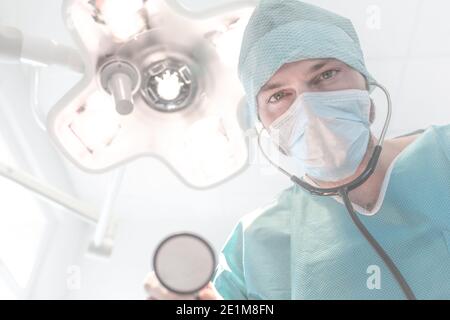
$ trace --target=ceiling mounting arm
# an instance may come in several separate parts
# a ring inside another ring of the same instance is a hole
[[[98,217],[98,213],[96,209],[61,191],[48,185],[42,183],[32,176],[25,172],[0,163],[0,176],[10,180],[53,203],[57,204],[70,211],[76,214],[78,218],[81,218],[82,220],[91,224],[96,224]]]
[[[66,67],[76,72],[80,73],[84,73],[84,64],[77,50],[71,47],[59,44],[55,41],[48,39],[26,35],[16,28],[4,26],[0,26],[0,63],[22,63],[43,66],[49,66],[54,65]]]

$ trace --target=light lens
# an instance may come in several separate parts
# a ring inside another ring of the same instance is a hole
[[[96,92],[88,98],[85,106],[81,107],[77,112],[77,116],[72,121],[69,126],[74,135],[75,135],[91,154],[110,145],[118,134],[120,129],[119,117],[114,108],[112,98],[105,93],[101,92]]]

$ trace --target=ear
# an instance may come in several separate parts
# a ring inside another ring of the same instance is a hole
[[[373,101],[371,97],[370,101],[371,103],[370,107],[369,120],[370,125],[371,123],[372,125],[375,120],[376,113],[375,112],[375,106]]]

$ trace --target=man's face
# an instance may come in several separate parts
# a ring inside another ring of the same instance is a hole
[[[285,64],[278,70],[260,90],[257,97],[258,109],[258,116],[265,128],[268,128],[272,122],[282,115],[292,104],[298,96],[306,92],[315,92],[354,89],[367,90],[365,78],[360,73],[339,60],[333,59],[309,59]]]
[[[367,82],[362,74],[341,61],[334,59],[311,59],[286,64],[281,67],[269,80],[261,89],[257,96],[258,110],[258,114],[259,118],[266,129],[292,105],[298,96],[306,92],[321,92],[353,89],[368,90]],[[323,187],[334,187],[351,181],[361,173],[365,166],[368,160],[368,156],[373,147],[373,143],[370,139],[370,143],[363,160],[357,170],[355,174],[340,181],[332,182],[322,181],[314,179],[315,182]],[[374,117],[374,109],[372,104],[370,115],[370,122],[372,122]]]

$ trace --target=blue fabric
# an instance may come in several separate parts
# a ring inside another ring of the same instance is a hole
[[[248,109],[248,121],[254,125],[257,118],[256,113],[256,97],[260,89],[283,64],[308,59],[333,58],[341,61],[363,74],[369,82],[376,82],[366,68],[363,55],[358,37],[350,20],[316,6],[311,5],[297,0],[261,0],[251,17],[244,33],[239,58],[238,73],[246,94]]]
[[[335,91],[317,92],[307,92],[299,96],[287,110],[270,125],[269,130],[272,139],[287,155],[292,157],[300,168],[309,176],[324,181],[338,181],[350,176],[355,173],[366,152],[370,136],[370,115],[371,101],[368,92],[364,90],[347,89]]]
[[[405,299],[402,291],[385,265],[354,225],[343,205],[332,198],[311,195],[294,185],[282,193],[275,202],[246,216],[239,221],[223,248],[218,265],[212,280],[220,294],[226,299]],[[450,125],[438,127],[430,127],[401,153],[393,166],[383,203],[377,213],[372,216],[359,215],[363,223],[391,257],[419,299],[450,299]],[[372,266],[378,266],[380,270],[381,288],[369,290],[366,281],[371,275],[366,272]]]

